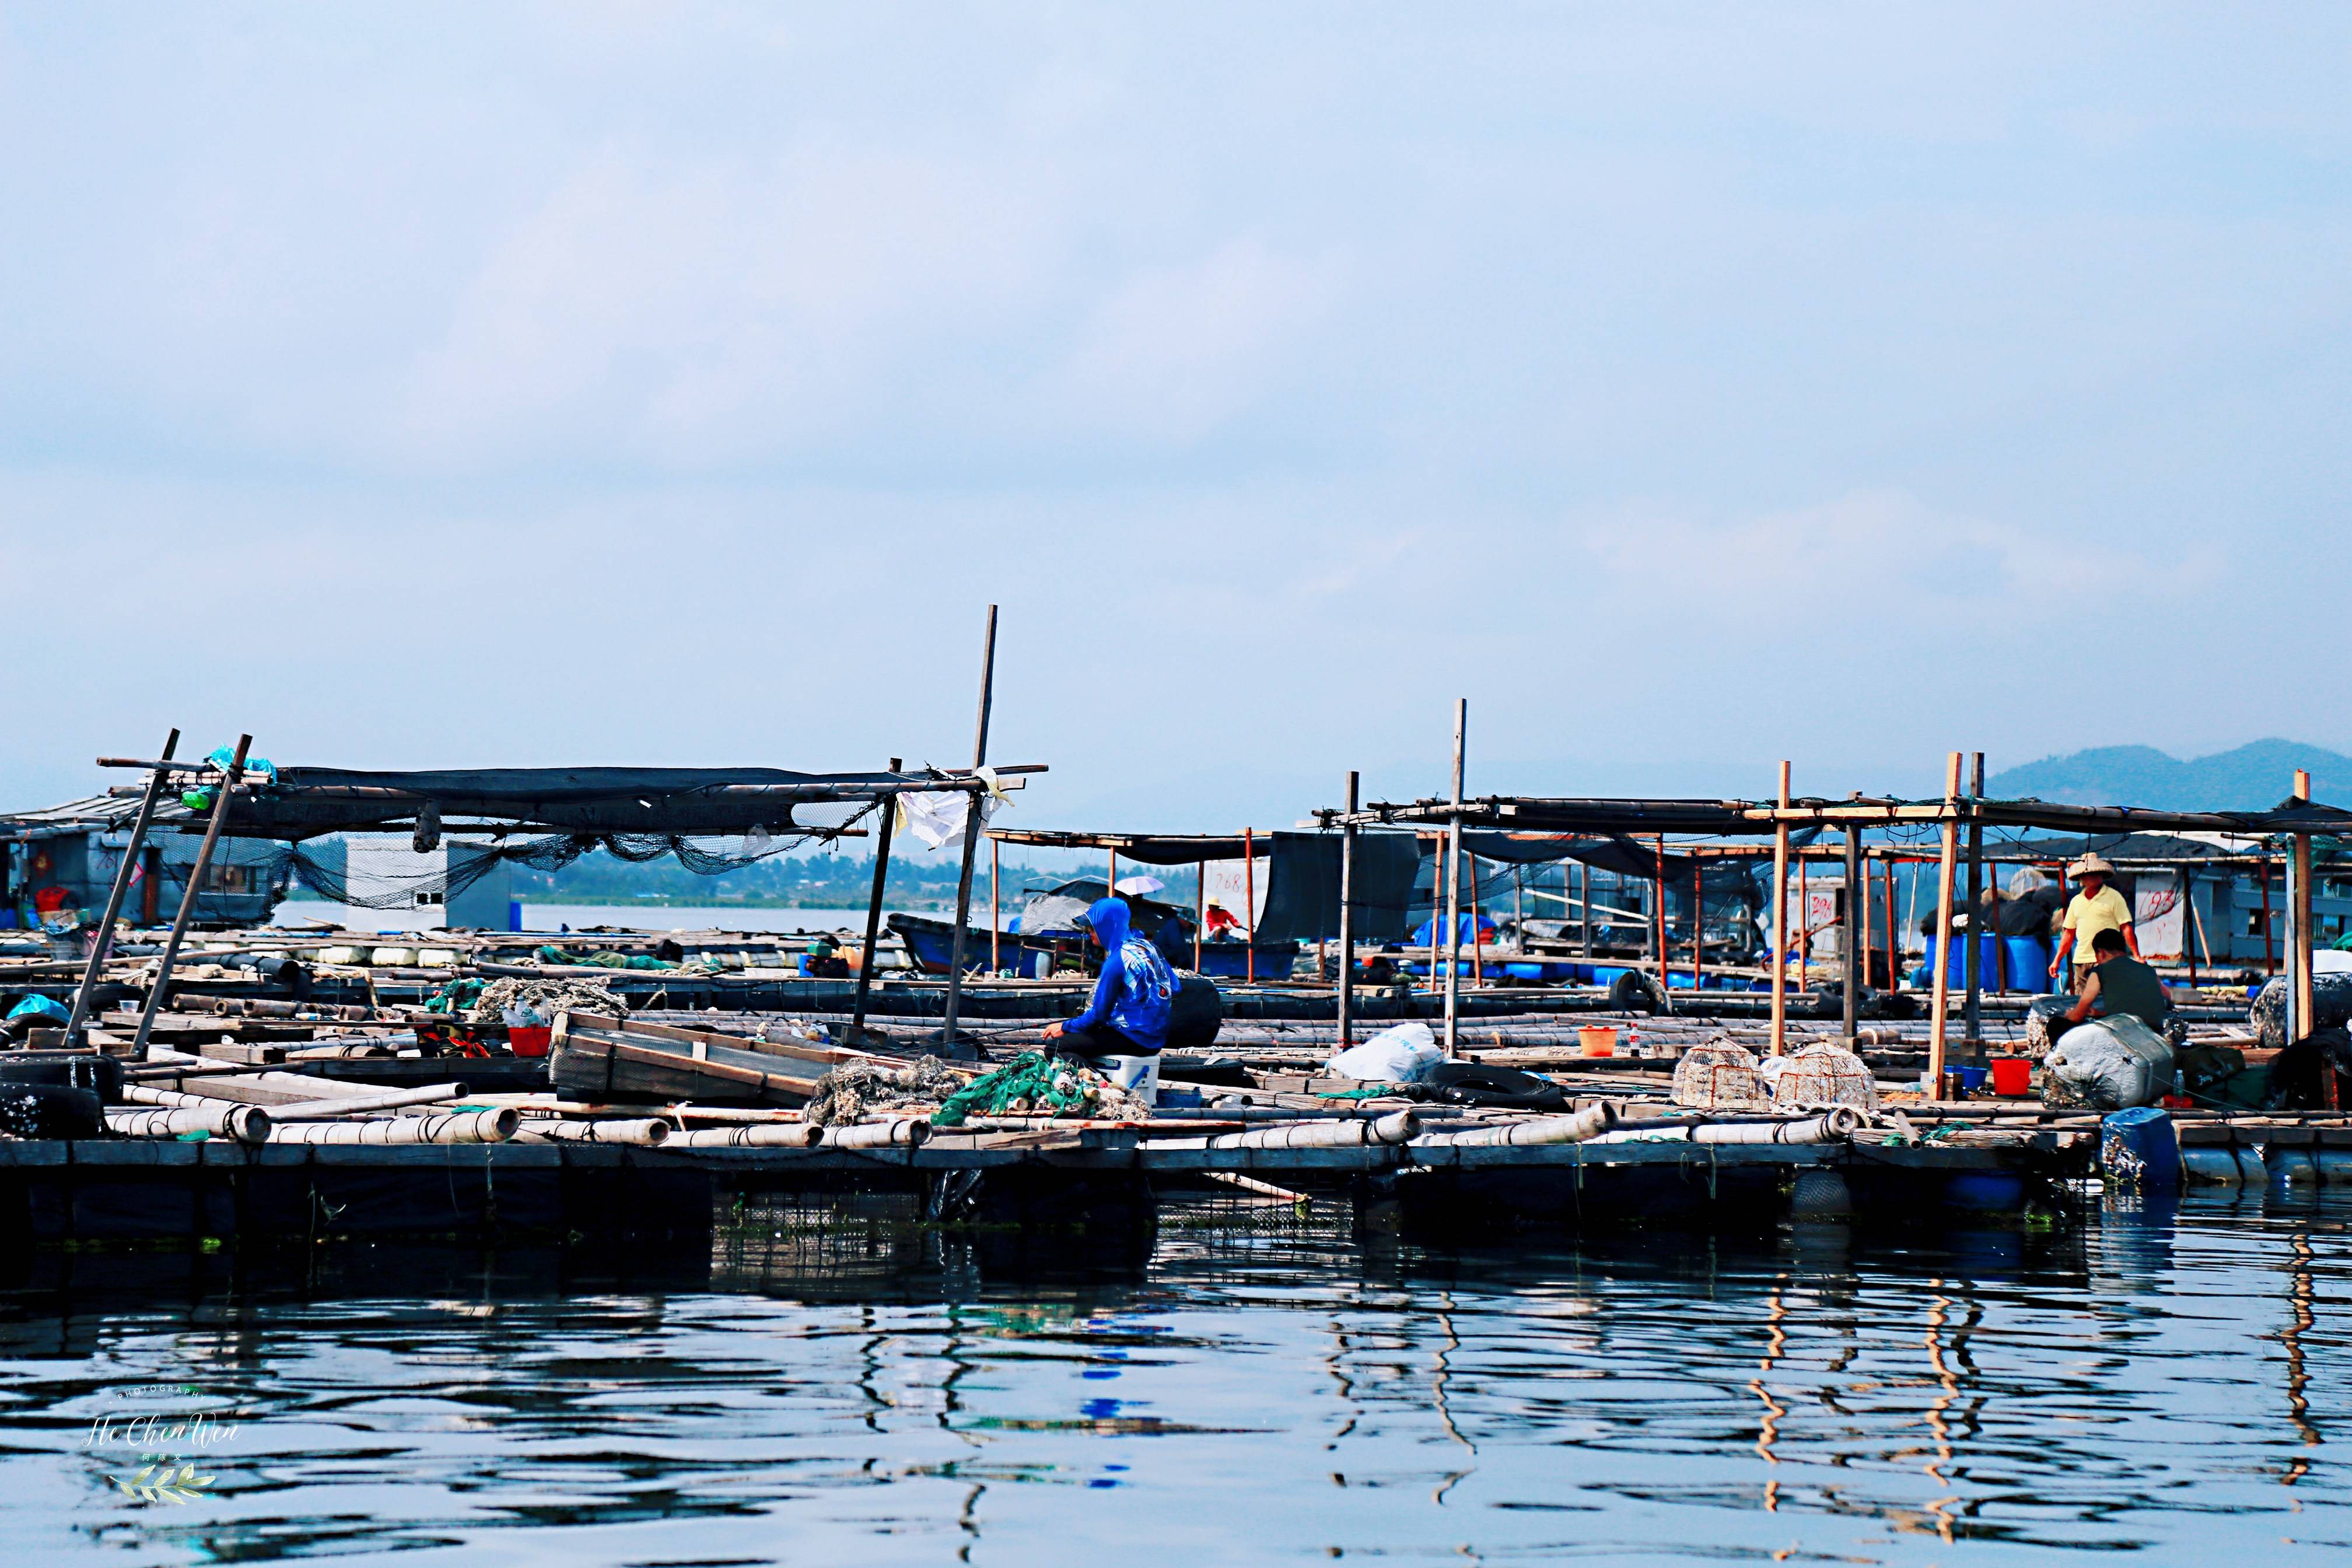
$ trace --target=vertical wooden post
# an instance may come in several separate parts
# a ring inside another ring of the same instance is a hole
[[[1873,931],[1870,906],[1875,888],[1875,871],[1865,858],[1861,871],[1861,915],[1858,942],[1860,949],[1862,984],[1867,985],[1870,982],[1874,968],[1872,949]]]
[[[941,1037],[941,1054],[948,1057],[955,1050],[955,1033],[962,980],[962,957],[970,910],[977,845],[982,818],[983,795],[976,784],[969,797]],[[984,766],[992,697],[992,671],[998,606],[990,605],[986,617],[982,679],[975,736],[973,768]]]
[[[1948,814],[1942,821],[1938,877],[1937,930],[1933,968],[1933,990],[1927,1089],[1930,1100],[1940,1098],[1946,1058],[1949,994],[1949,958],[1958,845],[1957,813],[1959,800],[1961,752],[1950,752],[1948,761],[1946,804]]]
[[[1255,983],[1255,857],[1253,830],[1245,826],[1244,834],[1244,912],[1247,916],[1245,960],[1245,980],[1251,984]]]
[[[2266,849],[2260,867],[2261,916],[2265,975],[2274,975],[2277,972],[2275,953],[2274,921],[2271,893],[2272,870]]]
[[[1811,941],[1810,861],[1806,850],[1801,848],[1796,851],[1799,893],[1796,933],[1798,945],[1799,988],[1801,992],[1810,985]]]
[[[1788,944],[1787,916],[1787,876],[1790,838],[1789,826],[1784,818],[1775,823],[1773,888],[1774,910],[1771,935],[1770,966],[1772,984],[1770,1016],[1769,1054],[1777,1058],[1785,1052],[1787,1000],[1785,965]],[[1784,811],[1790,804],[1790,763],[1785,759],[1780,763],[1778,804]]]
[[[168,993],[172,973],[194,912],[212,858],[236,795],[243,781],[244,766],[252,737],[241,734],[220,783],[210,818],[176,916],[159,963],[156,977],[145,998],[131,1052],[132,1059],[143,1061],[155,1019]]]
[[[886,889],[888,857],[896,815],[896,795],[884,799],[877,836],[877,847],[858,978],[854,1002],[850,1037],[855,1040],[863,1034],[872,977],[875,970],[880,922]],[[902,769],[902,758],[890,758],[887,771],[896,775]]]
[[[1868,921],[1862,907],[1867,900],[1867,885],[1862,855],[1860,824],[1849,823],[1844,830],[1844,918],[1843,936],[1844,979],[1842,1026],[1850,1047],[1859,1026],[1859,997],[1868,977],[1863,948]]]
[[[1351,1027],[1353,992],[1353,861],[1358,830],[1352,819],[1342,824],[1340,852],[1339,930],[1339,968],[1337,994],[1338,1048],[1344,1051],[1352,1045]],[[1357,771],[1349,771],[1346,775],[1345,805],[1350,818],[1359,808],[1360,776]]]
[[[1669,934],[1667,925],[1663,835],[1654,836],[1654,873],[1652,882],[1652,922],[1659,985],[1662,992],[1668,987]]]
[[[1463,800],[1466,739],[1466,698],[1457,699],[1454,731],[1451,799],[1455,810],[1449,816],[1446,844],[1454,872],[1447,885],[1444,946],[1446,955],[1444,999],[1444,1056],[1449,1059],[1458,1056],[1458,962],[1462,829],[1460,806]]]
[[[1985,1054],[1981,1025],[1981,973],[1983,941],[1982,917],[1983,833],[1975,807],[1983,795],[1985,756],[1981,751],[1972,753],[1969,790],[1970,817],[1968,837],[1967,908],[1969,911],[1968,945],[1964,963],[1965,984],[1964,1018],[1965,1037],[1973,1065],[1984,1065]]]
[[[62,1042],[69,1048],[77,1047],[89,1015],[90,999],[99,975],[110,947],[116,923],[131,878],[141,866],[147,833],[156,806],[172,775],[170,768],[160,766],[152,771],[121,856],[85,968],[73,998]],[[173,760],[180,731],[173,728],[158,755],[160,763],[168,763]]]
[[[1704,860],[1694,853],[1693,888],[1694,891],[1693,916],[1693,988],[1696,993],[1703,989],[1704,896]]]
[[[2184,862],[2178,870],[2183,910],[2183,947],[2189,971],[2189,984],[2193,991],[2199,984],[2196,938],[2201,934],[2201,923],[2196,913],[2191,867]]]
[[[1896,875],[1895,860],[1890,856],[1885,866],[1885,945],[1888,960],[1890,992],[1900,992],[1903,984],[1900,965],[1902,951],[1898,939],[1895,910],[1896,900]]]
[[[1196,863],[1196,917],[1194,944],[1194,973],[1200,973],[1202,965],[1202,945],[1205,928],[1205,859]]]
[[[2310,1035],[2315,1028],[2313,946],[2313,864],[2310,834],[2299,831],[2293,837],[2294,889],[2290,915],[2293,933],[2292,980],[2294,999],[2294,1029],[2288,1036],[2289,1042]],[[2308,805],[2310,798],[2310,775],[2306,770],[2294,771],[2293,799],[2297,806]],[[2335,1074],[2327,1072],[2322,1075],[2333,1110]]]
[[[1591,905],[1591,873],[1589,866],[1580,860],[1573,862],[1576,871],[1576,893],[1580,921],[1581,955],[1589,960],[1594,956],[1595,951]]]
[[[1443,931],[1445,879],[1450,874],[1444,831],[1441,828],[1434,833],[1431,889],[1432,902],[1429,924],[1430,946],[1428,974],[1429,984],[1433,994],[1440,991],[1443,984],[1439,956],[1445,939]]]
[[[1479,874],[1476,855],[1473,852],[1467,855],[1469,883],[1469,903],[1473,978],[1474,985],[1484,986],[1483,949],[1481,911],[1482,904],[1479,889]]]
[[[990,963],[992,975],[1001,973],[1001,843],[992,837],[990,841],[991,857],[990,905],[991,910]]]

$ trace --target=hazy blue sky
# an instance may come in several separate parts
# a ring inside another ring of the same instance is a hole
[[[2011,763],[2085,744],[2143,742],[2193,754],[2273,732],[2352,749],[2345,504],[2352,466],[2352,12],[2339,6],[1190,5],[1148,19],[1100,7],[563,5],[194,7],[7,4],[0,26],[0,501],[10,612],[0,805],[81,792],[98,752],[145,752],[176,721],[201,751],[247,727],[277,760],[374,765],[630,761],[833,767],[967,757],[982,607],[1003,605],[996,756],[1053,763],[1024,821],[1164,828],[1288,822],[1359,765],[1382,793],[1437,788],[1455,694],[1473,697],[1473,788],[1763,790],[1785,753],[1805,789],[1925,788],[1951,746]]]

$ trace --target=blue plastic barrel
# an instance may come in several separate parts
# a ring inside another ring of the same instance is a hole
[[[2042,992],[2049,984],[2048,973],[2051,952],[2044,939],[2035,936],[2012,936],[2002,939],[2007,954],[2009,988],[2037,993]]]
[[[2001,939],[1989,931],[1979,935],[1979,985],[1986,990],[1999,989],[2004,973],[2000,969]],[[1956,942],[1952,949],[1947,980],[1951,988],[1963,988],[1966,984],[1965,967],[1967,949],[1964,942]],[[1938,940],[1932,931],[1925,936],[1926,954],[1920,972],[1931,984]],[[2008,973],[2011,984],[2015,985],[2023,979],[2012,967]],[[2046,959],[2042,969],[2034,973],[2046,977]],[[2032,987],[2038,990],[2041,984],[2038,980]]]
[[[2179,1149],[2174,1126],[2166,1111],[2155,1107],[2137,1107],[2112,1112],[2102,1121],[2101,1166],[2105,1175],[2146,1192],[2179,1190],[2181,1177]]]

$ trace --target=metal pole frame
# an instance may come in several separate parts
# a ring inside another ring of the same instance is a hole
[[[1949,994],[1949,958],[1958,837],[1957,818],[1948,816],[1941,825],[1938,879],[1937,938],[1933,963],[1933,985],[1927,1089],[1931,1099],[1940,1097],[1946,1062]],[[1959,804],[1961,752],[1948,752],[1946,802],[1957,811]]]
[[[877,834],[877,847],[857,984],[855,996],[850,1033],[853,1041],[864,1032],[872,977],[875,969],[881,916],[887,884],[887,865],[897,809],[896,796],[883,801]],[[889,758],[888,771],[894,774],[902,771],[902,758]]]
[[[1786,957],[1788,943],[1787,916],[1788,912],[1787,877],[1790,831],[1784,820],[1775,826],[1773,891],[1774,904],[1770,953],[1771,988],[1769,1054],[1776,1057],[1785,1054],[1787,1013]],[[1783,759],[1779,765],[1778,804],[1785,809],[1790,803],[1790,763]]]
[[[1353,864],[1358,829],[1351,820],[1342,826],[1340,840],[1339,932],[1339,963],[1336,1002],[1339,1049],[1345,1050],[1352,1045],[1353,977]],[[1346,776],[1345,805],[1351,816],[1359,808],[1360,774],[1350,770]]]
[[[1459,1055],[1458,1037],[1460,871],[1462,837],[1460,808],[1464,792],[1467,698],[1458,698],[1455,716],[1451,801],[1456,809],[1449,815],[1446,843],[1453,869],[1446,890],[1444,949],[1446,954],[1444,995],[1444,1056],[1450,1059]]]
[[[150,825],[171,771],[160,766],[152,773],[115,877],[80,983],[76,989],[62,1042],[68,1047],[76,1047],[89,1016],[90,998],[113,937],[114,930],[131,879],[140,861]],[[159,755],[159,762],[169,763],[174,758],[180,731],[173,728]]]
[[[202,891],[204,880],[236,792],[243,780],[244,766],[252,737],[241,734],[222,780],[210,818],[152,984],[143,1003],[131,1052],[134,1059],[144,1059],[154,1021],[168,991],[172,973]]]

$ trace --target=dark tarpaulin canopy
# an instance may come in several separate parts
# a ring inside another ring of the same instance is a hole
[[[2022,859],[2066,864],[2093,852],[2117,864],[2136,863],[2159,867],[2281,859],[2283,849],[2254,843],[2225,845],[2168,834],[2131,833],[2101,835],[2038,837],[2001,843],[1987,842],[1986,858],[2010,864]]]
[[[1244,858],[1245,840],[1242,835],[1169,835],[1020,829],[991,829],[988,837],[1004,844],[1063,849],[1093,849],[1116,852],[1126,859],[1143,864],[1175,866]],[[1257,833],[1250,841],[1259,855],[1266,854],[1270,836]]]
[[[898,790],[924,788],[929,775],[883,773],[817,774],[771,768],[518,768],[376,772],[312,767],[286,767],[272,781],[240,791],[226,830],[243,836],[301,839],[325,833],[380,831],[429,812],[453,829],[459,821],[591,834],[733,835],[761,828],[777,835],[803,831],[792,815],[798,805],[869,801]]]
[[[1523,865],[1573,860],[1622,876],[1647,879],[1662,875],[1676,886],[1687,886],[1696,867],[1711,889],[1717,885],[1731,886],[1748,879],[1754,860],[1769,859],[1770,849],[1759,847],[1751,855],[1676,856],[1669,846],[1662,858],[1655,846],[1622,834],[1597,836],[1520,834],[1466,829],[1462,837],[1465,853],[1485,859]],[[1820,835],[1819,827],[1807,827],[1790,833],[1792,846],[1811,845]]]

